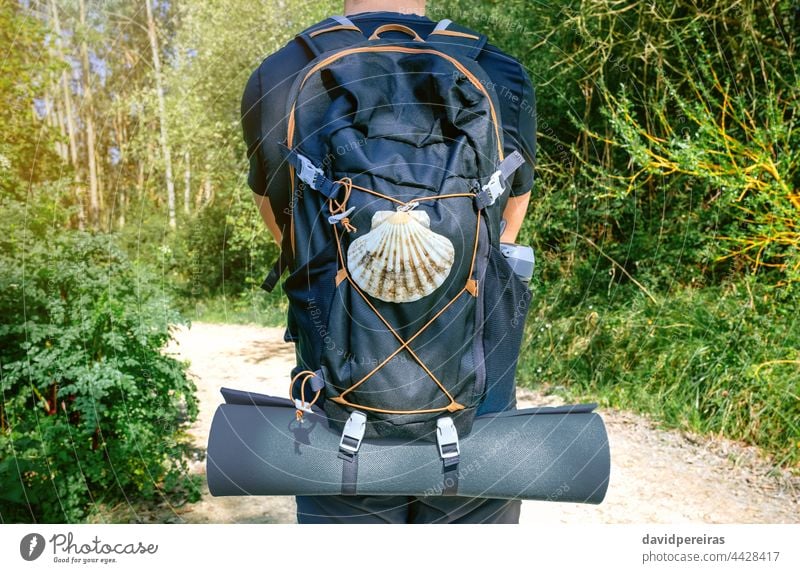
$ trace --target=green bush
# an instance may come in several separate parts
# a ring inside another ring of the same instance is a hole
[[[206,206],[191,218],[187,218],[176,234],[165,238],[160,250],[165,254],[164,269],[174,284],[178,295],[185,301],[190,302],[209,297],[221,296],[235,297],[260,285],[279,251],[262,221],[249,190],[238,189],[235,194],[225,193]]]
[[[626,0],[569,0],[554,2],[444,0],[430,2],[434,18],[452,18],[489,35],[491,41],[520,60],[536,86],[538,131],[537,180],[519,242],[533,244],[538,256],[537,287],[519,370],[520,383],[561,388],[564,394],[646,412],[674,426],[720,434],[765,447],[781,464],[798,465],[800,369],[800,291],[800,201],[796,192],[800,178],[799,84],[794,60],[796,7],[789,0],[722,2],[671,0],[650,4]]]
[[[717,434],[764,447],[780,465],[795,466],[800,462],[800,354],[800,304],[751,280],[701,288],[681,287],[656,304],[631,283],[620,285],[607,273],[597,272],[597,279],[608,284],[607,295],[579,294],[566,280],[537,287],[520,362],[519,379],[523,385],[539,385],[575,400],[599,400],[602,404],[654,414],[667,425],[698,432]]]
[[[113,237],[75,232],[45,232],[39,237],[22,228],[4,225],[0,246],[0,384],[2,395],[0,414],[0,514],[3,521],[76,522],[114,503],[163,498],[173,494],[197,498],[197,484],[187,476],[185,425],[197,415],[194,384],[185,376],[183,364],[159,352],[170,337],[170,325],[181,322],[151,271],[132,264],[115,245]],[[7,203],[3,207],[10,220],[25,221],[22,207]]]

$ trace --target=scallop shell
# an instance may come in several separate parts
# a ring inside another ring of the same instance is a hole
[[[380,300],[398,303],[415,301],[430,294],[443,283],[449,274],[454,261],[454,246],[448,238],[430,230],[430,218],[424,211],[399,210],[395,211],[376,211],[371,222],[371,230],[351,243],[348,250],[348,270],[353,280],[363,291]]]

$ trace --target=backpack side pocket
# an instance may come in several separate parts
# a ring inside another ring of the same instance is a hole
[[[289,326],[293,329],[298,351],[298,358],[303,369],[314,370],[319,368],[321,352],[329,337],[328,328],[328,318],[335,291],[335,277],[337,269],[337,253],[334,241],[330,241],[305,264],[292,272],[285,280],[283,288],[289,300]]]
[[[499,248],[491,245],[487,269],[484,277],[483,292],[484,314],[484,357],[487,377],[485,395],[478,411],[478,415],[510,409],[515,406],[515,374],[523,336],[525,322],[528,312],[532,295],[526,284],[521,281],[513,271]]]

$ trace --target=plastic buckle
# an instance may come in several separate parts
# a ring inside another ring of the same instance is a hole
[[[413,201],[411,202],[397,207],[396,211],[401,212],[406,212],[410,211],[414,209],[419,205],[419,201]]]
[[[457,463],[460,453],[460,448],[458,435],[455,426],[451,417],[448,416],[437,419],[437,443],[439,450],[440,456],[445,462],[446,466]]]
[[[302,400],[295,398],[294,402],[296,410],[298,410],[309,413],[313,413],[311,406],[308,402],[303,402]]]
[[[482,190],[488,194],[489,200],[488,205],[492,205],[503,193],[505,189],[502,179],[501,180],[502,174],[499,170],[492,174],[487,184],[482,187]]]
[[[340,452],[352,456],[357,454],[364,436],[366,427],[367,416],[359,411],[353,411],[350,415],[346,423],[341,437],[339,446]]]
[[[317,190],[316,181],[318,177],[324,176],[322,170],[314,165],[309,159],[302,155],[297,154],[297,158],[300,164],[300,168],[298,174],[299,178],[314,189]]]
[[[356,207],[354,206],[349,208],[345,211],[334,215],[330,215],[328,218],[328,222],[331,224],[336,224],[340,222],[343,218],[348,217],[350,213],[354,211]]]

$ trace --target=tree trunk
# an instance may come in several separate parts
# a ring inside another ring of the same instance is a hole
[[[85,212],[83,186],[79,169],[78,158],[77,130],[75,124],[69,78],[66,70],[62,70],[60,80],[62,95],[62,102],[68,139],[70,161],[75,173],[75,190],[78,209],[78,225],[80,230],[84,230],[86,218]],[[50,0],[52,19],[55,35],[55,43],[60,59],[66,60],[62,42],[62,34],[57,7],[54,0]]]
[[[63,110],[58,101],[59,94],[57,92],[54,96],[53,108],[55,113],[55,121],[61,138],[57,145],[57,151],[59,156],[65,163],[69,163],[69,151],[68,144],[64,141],[68,139],[66,124]]]
[[[45,115],[44,119],[46,124],[54,131],[58,131],[62,139],[65,136],[65,128],[63,123],[63,119],[57,105],[55,97],[51,97],[51,95],[48,91],[43,99],[45,107]],[[55,150],[60,159],[68,161],[67,152],[64,143],[60,138],[55,143]]]
[[[114,202],[114,206],[118,213],[117,218],[117,228],[124,228],[125,218],[125,204],[126,200],[125,195],[126,184],[123,180],[125,162],[126,142],[123,124],[123,120],[120,106],[117,107],[113,122],[115,138],[115,144],[118,152],[117,163],[111,168],[116,170],[115,178],[116,182],[114,188],[116,191],[116,197]]]
[[[203,201],[204,205],[208,205],[211,201],[213,196],[213,190],[212,186],[210,170],[211,166],[207,164],[206,167],[206,172],[204,181],[203,192]]]
[[[102,215],[100,229],[104,231],[108,231],[110,223],[108,219],[108,210],[106,206],[105,199],[106,199],[103,187],[104,175],[104,163],[99,151],[97,144],[95,147],[95,160],[97,180],[98,204],[98,213]]]
[[[141,198],[145,197],[144,196],[145,178],[145,163],[142,161],[138,161],[137,185],[137,189]]]
[[[175,195],[171,156],[169,145],[165,100],[163,86],[158,41],[155,23],[151,6],[151,0],[145,0],[148,34],[151,46],[158,104],[160,131],[160,144],[164,161],[167,192],[167,200],[169,216],[169,223],[171,228],[176,228]]]
[[[120,229],[124,228],[125,224],[125,214],[127,206],[127,198],[124,184],[120,186],[118,198],[118,207],[119,211],[118,222],[118,228]]]
[[[191,191],[191,171],[190,152],[188,146],[184,151],[184,165],[185,169],[184,174],[184,211],[188,216],[190,213]]]
[[[87,42],[85,37],[86,23],[86,17],[85,0],[79,0],[80,23],[84,33],[80,47],[83,77],[83,102],[86,144],[86,154],[89,170],[89,194],[92,225],[97,228],[99,220],[99,192],[96,153],[96,144],[93,113],[94,115],[91,85],[91,73]]]

